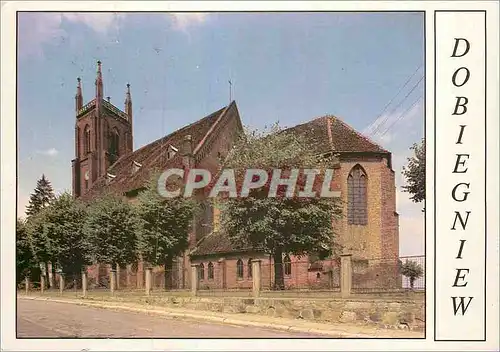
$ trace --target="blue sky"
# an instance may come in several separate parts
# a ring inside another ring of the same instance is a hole
[[[409,146],[423,137],[423,84],[424,41],[422,14],[405,13],[206,13],[177,14],[101,13],[24,13],[19,15],[18,70],[19,214],[23,214],[30,194],[42,172],[48,177],[57,192],[71,189],[71,160],[74,156],[74,99],[77,77],[81,77],[85,102],[93,99],[96,61],[103,61],[104,92],[118,108],[123,109],[126,84],[130,82],[134,109],[134,149],[139,147],[225,106],[229,101],[229,78],[233,83],[233,97],[236,101],[244,124],[258,129],[277,121],[284,126],[291,126],[327,114],[334,114],[393,152],[398,190],[398,210],[400,214],[401,254],[423,254],[423,218],[420,205],[412,204],[407,195],[399,191],[402,184],[401,169],[410,153]],[[410,81],[401,89],[410,76]]]

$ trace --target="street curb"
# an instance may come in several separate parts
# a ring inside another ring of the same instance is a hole
[[[221,324],[225,324],[241,326],[250,326],[275,330],[302,333],[316,334],[321,335],[340,338],[380,338],[380,336],[376,336],[357,333],[348,333],[343,331],[301,327],[300,326],[276,324],[234,319],[234,318],[217,317],[208,315],[187,313],[181,313],[163,310],[139,308],[120,305],[112,302],[99,301],[89,302],[67,299],[56,299],[48,297],[40,297],[18,296],[19,299],[28,300],[32,300],[47,301],[59,303],[73,304],[108,309],[118,309],[118,310],[160,315],[170,317],[176,317],[215,322]],[[395,336],[391,338],[402,338]]]

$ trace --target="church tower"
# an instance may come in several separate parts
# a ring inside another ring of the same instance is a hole
[[[129,84],[127,84],[124,112],[111,104],[110,99],[104,100],[104,94],[101,62],[97,61],[97,74],[95,82],[95,98],[83,106],[83,97],[80,77],[77,81],[77,92],[75,98],[75,111],[76,115],[75,130],[75,157],[72,161],[72,186],[73,196],[78,197],[85,193],[99,177],[106,175],[109,167],[119,158],[133,151],[132,118],[132,101]]]

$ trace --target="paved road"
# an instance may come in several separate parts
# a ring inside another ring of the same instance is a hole
[[[135,337],[182,338],[195,337],[199,338],[208,337],[238,337],[242,338],[259,337],[265,338],[320,337],[316,335],[296,333],[251,327],[233,326],[207,322],[198,322],[131,312],[124,312],[45,301],[17,300],[17,330],[18,338],[29,337],[41,338],[46,337],[73,337],[98,338],[108,337],[112,338]]]

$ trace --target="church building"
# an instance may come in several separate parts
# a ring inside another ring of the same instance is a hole
[[[236,101],[208,115],[136,150],[133,150],[133,114],[130,84],[126,86],[124,109],[120,109],[104,98],[101,62],[98,62],[94,99],[84,105],[81,84],[79,78],[75,100],[76,115],[75,130],[75,157],[72,161],[72,190],[75,197],[90,199],[108,191],[125,196],[132,202],[150,179],[153,172],[170,168],[203,168],[215,173],[243,129]],[[389,269],[386,274],[382,260],[397,261],[399,254],[399,228],[396,201],[395,175],[393,170],[391,153],[359,133],[335,116],[327,115],[289,129],[304,136],[311,147],[319,154],[338,154],[334,177],[343,199],[343,218],[334,225],[344,252],[352,254],[353,268],[353,283],[389,286],[398,286],[398,275]],[[202,215],[196,218],[189,240],[189,250],[176,264],[178,288],[189,288],[189,270],[191,262],[199,265],[199,287],[208,289],[225,288],[252,288],[251,260],[261,258],[263,267],[271,268],[272,262],[268,255],[248,250],[236,249],[219,227],[220,212],[206,199]],[[338,287],[339,259],[335,258],[320,260],[314,256],[304,258],[284,257],[285,285],[291,288],[305,286]],[[142,263],[122,269],[127,275],[120,275],[119,286],[142,287],[144,280]],[[272,281],[272,270],[262,269],[263,285]],[[141,127],[140,117],[136,117],[135,129]],[[105,269],[97,267],[96,276]]]

